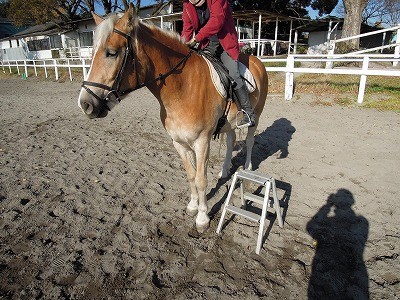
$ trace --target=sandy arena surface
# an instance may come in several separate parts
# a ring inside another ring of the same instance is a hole
[[[268,215],[266,235],[260,255],[255,254],[258,225],[240,217],[228,218],[220,237],[215,232],[231,180],[218,180],[217,175],[221,166],[225,147],[213,140],[208,174],[209,180],[208,192],[211,226],[205,234],[199,236],[194,229],[194,218],[184,214],[189,195],[189,188],[181,161],[159,119],[159,105],[146,88],[136,91],[126,99],[105,119],[89,120],[80,111],[77,105],[80,82],[62,83],[33,79],[10,78],[0,80],[1,129],[0,146],[0,298],[11,299],[308,299],[400,299],[400,283],[399,243],[400,233],[400,117],[398,113],[363,109],[310,105],[315,98],[305,95],[292,102],[285,102],[282,95],[269,95],[257,133],[253,156],[253,167],[276,178],[280,203],[284,210],[284,229],[279,228],[273,214]],[[232,172],[244,163],[242,135],[235,149]],[[249,185],[249,191],[254,192],[258,187]]]

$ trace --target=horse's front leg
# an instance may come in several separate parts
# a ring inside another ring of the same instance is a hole
[[[232,164],[231,163],[233,150],[236,138],[235,130],[231,130],[226,133],[226,152],[225,159],[223,164],[222,169],[219,174],[219,178],[224,178],[228,177],[229,173],[229,169],[230,169]]]
[[[199,204],[198,209],[198,213],[196,219],[196,225],[197,231],[201,233],[208,229],[210,220],[207,212],[208,210],[206,194],[207,182],[207,168],[209,156],[210,146],[210,139],[205,137],[202,139],[198,139],[195,146],[196,160],[196,164],[197,168],[196,171],[195,184],[197,189],[198,195]]]
[[[191,191],[190,201],[189,202],[186,209],[187,213],[191,216],[195,216],[198,211],[198,200],[199,198],[195,182],[196,175],[195,158],[194,152],[190,149],[189,149],[177,142],[173,141],[174,146],[181,157],[182,158],[187,175]]]

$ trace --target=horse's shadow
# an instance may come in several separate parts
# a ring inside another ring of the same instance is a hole
[[[291,139],[293,134],[296,130],[292,125],[290,121],[285,118],[282,118],[274,121],[274,123],[259,134],[255,136],[255,141],[252,154],[252,162],[253,170],[258,169],[261,163],[269,157],[275,154],[279,154],[278,159],[285,159],[289,154],[289,142]],[[245,163],[245,147],[244,142],[239,142],[239,148],[242,143],[242,149],[232,160],[232,166],[230,170],[230,177],[219,179],[215,187],[208,193],[207,198],[209,199],[215,196],[219,189],[223,186],[230,180],[232,175]],[[283,190],[284,192],[283,196],[279,199],[279,203],[283,210],[282,217],[284,222],[286,216],[289,204],[292,188],[291,184],[280,180],[275,180],[277,190]],[[211,220],[214,219],[225,201],[229,191],[227,189],[221,199],[216,203],[212,207],[209,214]],[[264,235],[263,241],[265,241],[268,236],[276,217],[276,215],[267,214],[267,218],[271,221]],[[248,206],[247,209],[257,213],[261,212],[260,208],[253,206]],[[253,194],[260,194],[262,187],[259,187]],[[224,228],[234,217],[233,215],[228,222],[224,224]]]

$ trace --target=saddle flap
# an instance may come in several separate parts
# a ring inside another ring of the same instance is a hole
[[[207,63],[212,81],[215,87],[218,92],[223,98],[227,98],[228,93],[224,86],[223,82],[219,74],[210,60],[203,56],[202,56],[205,60]],[[249,93],[252,93],[256,88],[256,83],[254,79],[254,77],[250,70],[243,64],[239,61],[239,69],[240,75],[244,78],[244,82],[247,89]]]

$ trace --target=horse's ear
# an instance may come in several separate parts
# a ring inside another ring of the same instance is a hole
[[[137,25],[138,19],[135,7],[134,6],[131,1],[128,9],[121,18],[118,22],[121,26],[127,29],[127,31],[130,31]]]
[[[104,19],[98,15],[94,12],[92,11],[91,13],[96,24],[97,25],[99,25]]]

